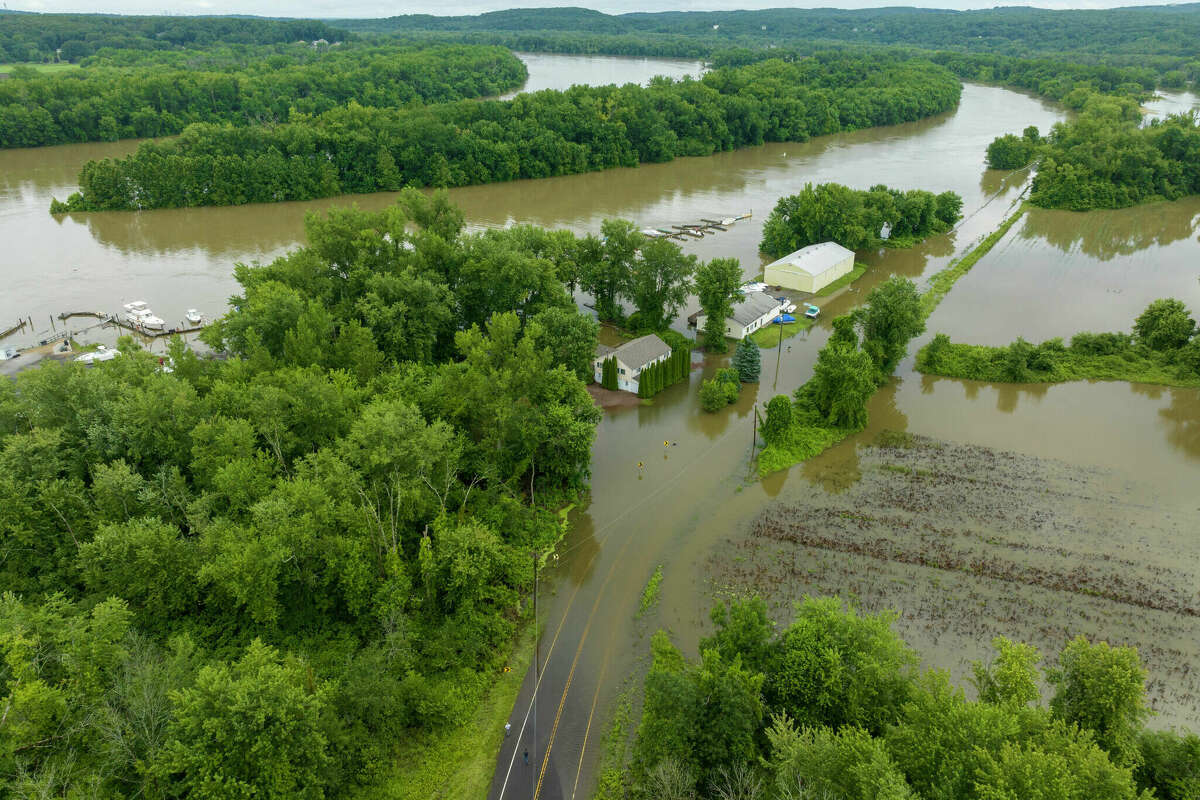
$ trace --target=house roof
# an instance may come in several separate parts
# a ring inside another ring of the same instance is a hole
[[[616,348],[598,342],[596,350],[596,358],[603,358],[615,352]]]
[[[745,298],[733,306],[731,318],[740,325],[744,327],[759,319],[766,314],[778,311],[784,304],[764,292],[745,293]]]
[[[671,349],[664,341],[654,334],[650,334],[625,343],[610,352],[630,369],[639,370],[647,364],[656,359],[671,354]]]
[[[773,269],[789,273],[816,276],[821,274],[846,258],[855,255],[852,251],[835,242],[830,241],[808,246],[792,253],[768,265],[766,269]]]

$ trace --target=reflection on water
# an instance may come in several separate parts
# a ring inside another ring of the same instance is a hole
[[[929,330],[948,333],[953,339],[975,344],[1005,344],[1020,336],[1034,342],[1056,337],[1068,338],[1079,331],[1128,331],[1136,317],[1154,299],[1173,296],[1200,312],[1200,264],[1197,259],[1196,234],[1200,216],[1200,196],[1169,203],[1155,203],[1122,210],[1077,212],[1031,208],[1024,217],[956,286],[930,319]]]
[[[501,99],[509,99],[519,93],[535,92],[548,89],[565,90],[579,83],[596,86],[604,85],[645,84],[654,76],[664,76],[675,79],[701,76],[705,70],[702,62],[689,60],[592,55],[565,55],[530,53],[516,53],[528,68],[528,79],[519,90],[503,95]]]
[[[1200,197],[1190,197],[1171,203],[1154,203],[1121,210],[1097,210],[1084,213],[1049,209],[1031,209],[1019,233],[1025,239],[1039,238],[1066,253],[1078,252],[1100,260],[1110,260],[1118,256],[1127,256],[1147,249],[1166,246],[1194,235],[1200,218]]]

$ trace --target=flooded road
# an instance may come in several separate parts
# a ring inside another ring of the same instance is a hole
[[[823,324],[786,342],[785,351],[763,350],[762,383],[744,387],[738,403],[718,415],[700,412],[695,387],[726,359],[712,358],[648,405],[608,411],[601,422],[594,451],[591,503],[572,514],[573,525],[557,561],[547,566],[539,600],[541,681],[534,710],[531,674],[513,715],[514,733],[501,756],[493,796],[529,797],[541,780],[540,798],[587,797],[610,705],[624,680],[644,663],[650,630],[664,626],[689,651],[706,629],[711,555],[773,502],[800,503],[854,486],[863,474],[857,449],[884,428],[993,447],[1104,471],[1125,502],[1167,509],[1196,524],[1195,488],[1200,478],[1200,393],[1116,384],[999,387],[916,375],[908,358],[893,385],[874,396],[869,430],[807,464],[759,482],[750,480],[753,407],[806,381],[832,317],[861,302],[865,291],[894,273],[922,281],[995,227],[1017,201],[1025,178],[984,170],[984,149],[997,134],[1032,124],[1046,130],[1065,114],[1036,98],[998,88],[967,85],[958,110],[922,122],[622,170],[451,190],[472,227],[498,227],[520,222],[593,233],[608,216],[655,226],[753,211],[753,218],[683,247],[703,258],[738,256],[749,278],[765,263],[756,252],[762,224],[776,200],[809,182],[836,181],[862,188],[878,183],[962,194],[966,218],[956,230],[910,250],[860,254],[873,268],[855,288],[823,303]],[[129,152],[137,143],[121,143],[0,152],[0,329],[26,315],[43,328],[58,311],[113,308],[142,298],[170,322],[191,306],[219,314],[237,288],[231,273],[234,262],[265,261],[303,242],[303,213],[348,205],[381,209],[396,197],[382,194],[291,204],[74,215],[57,221],[46,212],[51,196],[66,198],[83,160]],[[942,329],[957,339],[997,342],[1127,327],[1148,299],[1169,293],[1200,309],[1196,288],[1196,202],[1184,202],[1095,216],[1033,212],[954,289],[929,322],[930,335]],[[928,665],[960,671],[965,657],[960,642],[919,640]],[[571,83],[593,81],[591,59],[540,57],[541,67]],[[641,590],[660,563],[664,574],[658,611],[635,622]],[[643,81],[661,69],[627,58],[628,80]],[[1061,630],[1086,629],[1072,606],[1057,621]],[[1190,719],[1193,709],[1169,709],[1155,724]],[[1010,631],[998,621],[979,640]],[[892,596],[903,614],[906,596]]]

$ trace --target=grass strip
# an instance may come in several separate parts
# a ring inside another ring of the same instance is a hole
[[[0,65],[0,74],[10,74],[15,68],[22,67],[31,68],[40,73],[56,73],[75,70],[82,68],[77,64],[67,63],[48,64],[37,63],[5,63]]]
[[[371,787],[360,795],[361,800],[428,800],[432,798],[453,798],[457,800],[486,800],[496,766],[496,759],[504,738],[504,724],[512,713],[522,683],[531,661],[534,627],[527,624],[516,639],[508,661],[509,671],[500,673],[471,716],[463,725],[447,731],[417,735],[401,744],[396,755],[396,768],[382,784]]]
[[[659,597],[663,572],[663,568],[660,563],[648,581],[642,595],[639,607],[638,618],[647,613],[657,602]]]
[[[761,477],[787,468],[816,456],[858,431],[858,429],[837,428],[808,424],[793,423],[785,439],[768,445],[758,454],[758,472]]]
[[[830,295],[853,282],[864,275],[868,269],[868,265],[856,261],[852,271],[830,283],[813,294],[814,297],[825,297]]]
[[[603,750],[598,769],[598,786],[591,800],[624,800],[628,795],[628,772],[627,768],[629,735],[632,728],[632,690],[626,687],[618,697],[614,706],[613,717],[604,738]]]
[[[1025,212],[1025,207],[1023,204],[1013,215],[1003,221],[999,227],[984,239],[971,251],[961,258],[953,261],[944,269],[932,276],[927,290],[921,297],[923,314],[928,317],[949,292],[957,281],[969,272],[978,261],[991,250]]]
[[[1035,366],[1014,359],[1011,346],[990,346],[949,343],[934,351],[929,344],[917,354],[916,369],[922,373],[962,379],[1008,383],[1057,383],[1086,380],[1107,381],[1124,381],[1189,388],[1200,388],[1200,375],[1181,365],[1172,363],[1165,354],[1141,348],[1132,347],[1121,353],[1099,355],[1074,352],[1070,349],[1048,348],[1044,345],[1032,348],[1039,356]]]
[[[816,321],[802,316],[795,323],[773,324],[763,327],[749,335],[750,340],[761,348],[770,349],[778,346],[781,339],[780,329],[782,329],[782,339],[786,339],[813,327]]]

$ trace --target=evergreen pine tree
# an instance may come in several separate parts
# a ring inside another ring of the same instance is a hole
[[[639,375],[638,388],[638,392],[637,393],[639,398],[646,398],[650,397],[650,392],[649,369],[643,369]]]
[[[659,365],[657,362],[649,368],[650,378],[650,396],[657,394],[660,388],[660,374]]]
[[[747,337],[742,339],[738,345],[732,360],[732,365],[737,370],[741,383],[758,382],[761,370],[761,359],[760,348]]]

